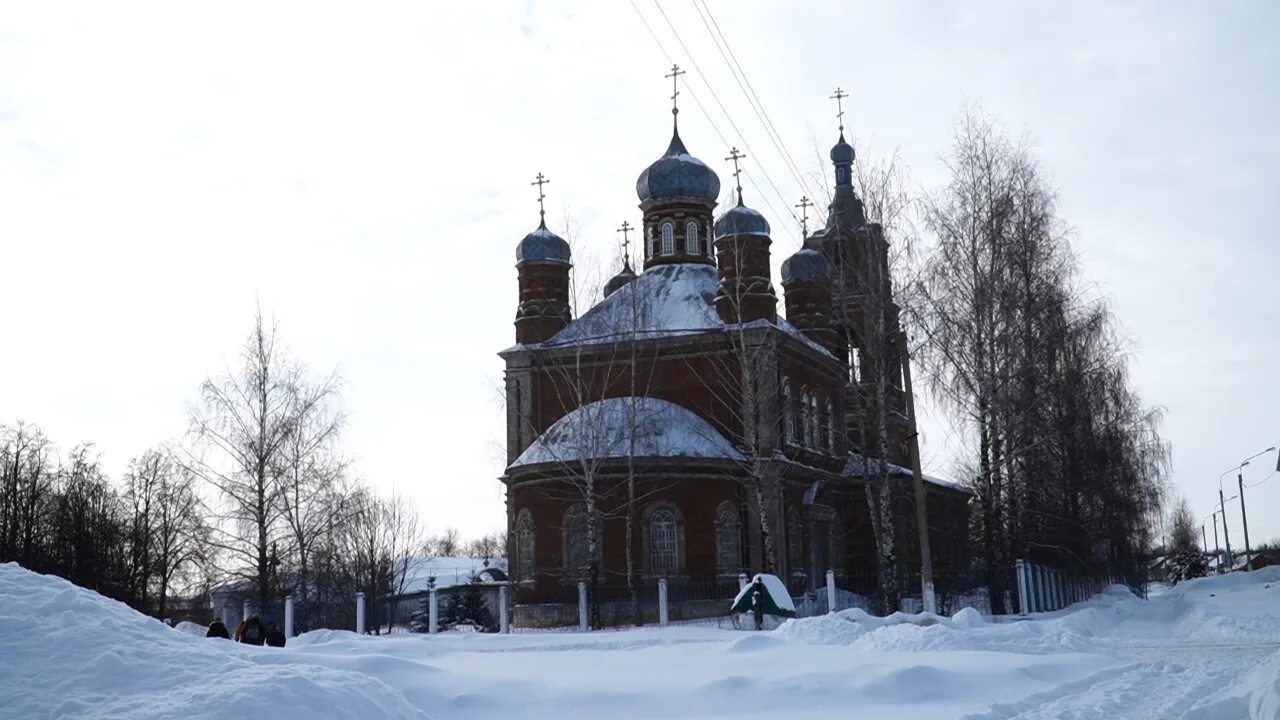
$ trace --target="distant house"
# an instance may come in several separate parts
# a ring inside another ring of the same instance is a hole
[[[479,589],[486,604],[495,618],[499,615],[499,588],[507,583],[506,558],[491,559],[447,557],[413,558],[408,570],[406,583],[402,592],[378,599],[388,608],[393,626],[406,627],[410,624],[413,614],[419,611],[430,590],[434,587],[442,611],[449,595],[473,587]]]

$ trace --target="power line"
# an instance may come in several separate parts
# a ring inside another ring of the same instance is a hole
[[[782,159],[788,170],[807,195],[811,193],[800,171],[763,105],[750,83],[745,72],[720,28],[705,0],[701,0],[701,5],[695,0],[694,7],[734,78]],[[715,24],[714,32],[711,25]],[[710,17],[711,24],[707,22]]]
[[[685,82],[686,88],[696,104],[723,144],[727,146],[733,144],[728,141],[694,91],[687,79]],[[636,5],[634,0],[629,0],[630,4],[655,43],[666,59],[674,65],[674,60]],[[743,170],[752,186],[770,209],[776,216],[780,215],[756,182],[750,172]]]
[[[749,153],[758,157],[745,138],[745,134],[737,126],[732,114],[728,112],[708,80],[707,75],[703,72],[672,22],[663,9],[658,0],[654,0],[655,5],[661,14],[715,101]],[[789,203],[765,169],[760,165],[761,171],[767,181],[783,204],[787,214],[792,216],[798,223],[798,219],[789,209]],[[779,214],[774,208],[774,213]]]

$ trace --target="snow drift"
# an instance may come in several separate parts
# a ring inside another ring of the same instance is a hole
[[[429,717],[408,703],[401,694],[370,675],[284,661],[284,654],[222,640],[195,637],[59,578],[36,574],[11,563],[0,564],[0,679],[0,718],[190,718],[194,719],[311,717],[420,719]]]

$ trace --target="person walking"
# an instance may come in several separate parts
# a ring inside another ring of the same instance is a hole
[[[259,646],[263,645],[265,634],[263,625],[261,620],[255,613],[241,623],[236,632],[236,638],[237,642]]]
[[[230,639],[230,635],[226,626],[220,618],[216,618],[209,624],[206,636],[208,638],[213,638]]]
[[[266,624],[265,645],[273,647],[284,647],[286,643],[286,637],[282,630],[272,619],[268,618]]]

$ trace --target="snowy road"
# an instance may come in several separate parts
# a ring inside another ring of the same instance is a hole
[[[0,564],[0,718],[362,718],[803,718],[820,717],[1013,719],[1280,720],[1280,569],[1192,582],[1145,602],[1115,591],[1049,616],[1017,622],[987,623],[971,612],[927,626],[905,615],[890,622],[855,611],[789,622],[771,633],[744,633],[701,628],[642,629],[617,632],[361,637],[346,632],[320,631],[298,638],[285,650],[248,647],[183,634],[60,580]]]

